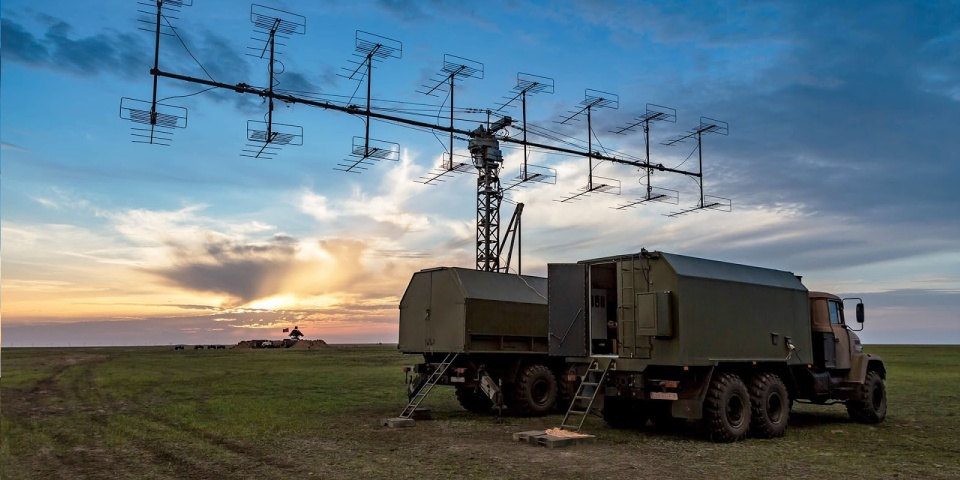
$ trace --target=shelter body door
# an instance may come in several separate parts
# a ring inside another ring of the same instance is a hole
[[[587,321],[589,309],[587,298],[587,281],[586,266],[579,264],[548,264],[548,314],[549,318],[548,329],[549,342],[548,351],[551,356],[561,356],[580,357],[587,356],[588,325]]]

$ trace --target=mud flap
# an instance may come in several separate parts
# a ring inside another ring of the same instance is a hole
[[[712,366],[694,373],[688,381],[684,382],[684,388],[681,390],[679,399],[673,402],[671,409],[671,414],[677,418],[684,418],[692,420],[699,420],[703,418],[703,405],[715,368]]]
[[[480,390],[492,401],[495,406],[503,406],[503,398],[502,391],[493,379],[485,371],[480,378]]]

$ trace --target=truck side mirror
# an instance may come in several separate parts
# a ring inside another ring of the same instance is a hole
[[[863,303],[858,303],[856,306],[856,321],[861,324],[864,323],[865,318],[864,305]]]

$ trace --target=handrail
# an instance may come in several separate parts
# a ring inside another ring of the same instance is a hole
[[[559,339],[559,345],[562,345],[569,333],[575,323],[577,319],[583,311],[583,308],[580,308],[572,321],[568,327],[562,338],[556,335],[551,333],[550,335],[555,338]]]

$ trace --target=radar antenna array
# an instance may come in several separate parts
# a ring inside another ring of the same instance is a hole
[[[646,173],[646,191],[643,197],[616,207],[620,210],[651,201],[679,204],[679,193],[650,185],[653,172],[675,173],[693,178],[700,186],[700,199],[695,207],[669,214],[675,216],[707,210],[731,211],[731,200],[703,194],[702,134],[728,135],[728,124],[702,116],[698,127],[667,144],[696,139],[700,165],[697,172],[651,162],[649,132],[651,122],[676,122],[676,110],[649,103],[645,113],[612,133],[625,134],[643,126],[647,154],[643,158],[606,150],[592,129],[593,110],[620,108],[618,95],[586,88],[583,101],[557,123],[568,125],[587,117],[587,142],[528,123],[526,104],[528,95],[555,92],[554,79],[520,72],[515,85],[494,110],[454,107],[457,79],[484,78],[483,63],[446,53],[441,68],[420,92],[437,98],[442,91],[447,97],[439,107],[436,123],[396,114],[404,109],[375,107],[371,94],[373,69],[388,58],[402,58],[401,42],[360,30],[356,34],[353,67],[344,69],[343,77],[357,82],[357,91],[365,79],[367,88],[365,105],[352,104],[356,91],[347,102],[334,102],[316,94],[277,88],[285,66],[279,59],[288,38],[306,33],[306,19],[301,15],[256,4],[250,7],[250,20],[253,25],[255,45],[248,47],[248,55],[267,61],[267,86],[257,87],[244,82],[230,83],[215,80],[191,52],[170,20],[193,0],[138,0],[139,26],[154,35],[153,87],[151,100],[121,98],[120,118],[133,122],[133,142],[170,146],[175,129],[187,128],[188,110],[167,101],[176,97],[158,98],[158,85],[160,77],[207,87],[191,96],[216,88],[260,97],[269,105],[263,119],[248,120],[246,127],[247,144],[241,155],[256,158],[274,158],[282,147],[303,145],[304,131],[301,126],[274,122],[275,103],[298,104],[364,118],[365,135],[353,137],[349,157],[337,164],[336,169],[357,174],[379,160],[399,161],[399,144],[370,137],[371,122],[377,120],[423,131],[448,134],[445,156],[434,173],[420,179],[428,185],[444,181],[449,174],[474,170],[477,174],[477,269],[495,271],[509,270],[510,252],[503,267],[501,256],[516,234],[519,245],[521,204],[504,197],[504,192],[536,183],[556,184],[557,172],[553,168],[529,164],[531,151],[588,158],[588,183],[560,202],[573,202],[594,193],[621,194],[620,180],[594,175],[595,161],[633,167]],[[164,70],[160,66],[160,35],[176,36],[207,76],[203,78]],[[523,148],[523,162],[518,176],[503,187],[498,174],[504,165],[500,144]],[[456,111],[474,114],[487,113],[486,123],[472,130],[456,126]],[[499,226],[500,202],[517,203],[518,208],[501,241]],[[502,131],[513,125],[513,119],[501,113],[518,105],[522,108],[521,139]],[[455,139],[468,141],[469,161],[457,162],[453,144]],[[448,107],[449,123],[438,120]],[[546,139],[546,143],[529,139],[530,134]],[[156,6],[155,12],[145,7]],[[594,139],[600,151],[594,149]]]
[[[619,98],[617,94],[590,89],[585,89],[583,101],[579,103],[581,108],[572,110],[557,123],[567,125],[574,121],[580,121],[580,115],[586,116],[587,122],[587,141],[588,149],[586,153],[588,161],[588,180],[586,185],[571,193],[567,197],[557,200],[564,203],[584,198],[594,193],[601,193],[617,195],[621,194],[621,186],[619,180],[597,176],[593,172],[595,168],[594,158],[598,158],[593,149],[594,133],[592,127],[592,111],[598,109],[619,109]]]
[[[727,198],[705,195],[703,177],[703,145],[702,138],[703,134],[713,134],[727,136],[729,132],[729,124],[723,121],[701,116],[699,125],[692,128],[685,134],[668,141],[663,145],[671,146],[693,140],[697,141],[695,149],[698,154],[699,173],[695,178],[698,184],[700,192],[699,200],[696,205],[666,214],[669,217],[676,217],[691,213],[695,213],[707,209],[728,212],[732,211],[732,200]]]
[[[358,145],[358,137],[354,137],[351,152],[348,159],[342,161],[333,169],[351,173],[360,173],[376,162],[383,160],[399,161],[399,144],[370,138],[372,102],[372,74],[376,64],[390,58],[401,59],[403,46],[400,41],[363,31],[357,29],[355,37],[355,49],[353,55],[359,59],[348,61],[356,66],[352,69],[342,68],[350,74],[338,74],[346,79],[358,82],[357,89],[362,81],[366,78],[366,106],[364,119],[365,129],[365,134],[361,141]],[[353,96],[348,102],[352,102]]]
[[[521,123],[523,155],[523,161],[519,173],[508,186],[504,187],[504,191],[510,190],[517,187],[523,187],[530,183],[556,184],[557,174],[555,169],[543,166],[529,164],[530,151],[527,136],[528,132],[527,123],[527,96],[538,93],[553,94],[555,90],[555,82],[553,78],[526,73],[518,72],[516,85],[511,91],[512,95],[502,97],[505,101],[498,103],[498,107],[494,112],[500,112],[507,108],[514,108],[518,100],[521,107]]]
[[[449,174],[466,172],[471,170],[471,165],[463,162],[455,162],[453,143],[455,130],[454,121],[455,104],[454,99],[456,78],[469,78],[484,79],[484,64],[479,62],[455,55],[445,54],[440,71],[434,74],[429,82],[421,86],[422,90],[418,90],[419,93],[430,96],[437,97],[437,91],[445,91],[449,100],[449,141],[447,151],[448,157],[442,161],[440,166],[421,179],[423,184],[434,184],[440,181],[445,181],[444,177]]]
[[[613,208],[620,210],[652,202],[668,203],[675,205],[679,204],[679,192],[672,190],[652,186],[652,173],[659,167],[652,164],[650,158],[650,123],[658,122],[676,123],[677,116],[675,109],[647,102],[645,113],[635,118],[623,126],[611,131],[614,134],[622,135],[628,132],[635,132],[635,127],[642,127],[644,136],[645,158],[647,166],[642,169],[646,172],[645,192],[642,197],[634,199],[619,205]]]
[[[292,35],[303,35],[306,31],[306,18],[298,14],[253,3],[250,10],[250,20],[253,25],[254,34],[251,38],[256,44],[248,47],[248,56],[268,60],[267,74],[268,86],[266,90],[267,110],[263,121],[251,120],[247,123],[246,145],[242,150],[241,156],[253,158],[273,159],[283,146],[303,146],[303,127],[298,125],[275,123],[273,119],[275,104],[274,88],[280,83],[277,77],[285,71],[284,64],[277,58],[282,55],[280,48],[286,46],[284,41],[290,39]]]
[[[158,30],[161,35],[170,36],[175,36],[174,28],[168,20],[179,20],[179,17],[173,15],[180,13],[183,7],[188,7],[192,6],[192,0],[165,0],[159,7],[162,13],[162,17],[167,20],[158,26],[156,19],[157,12],[152,9],[158,6],[151,2],[141,0],[137,2],[138,6],[138,29],[151,33],[156,33]]]
[[[154,34],[155,52],[153,74],[153,86],[152,99],[148,101],[125,97],[121,98],[120,118],[138,124],[130,128],[134,143],[144,143],[165,146],[171,146],[174,130],[186,128],[187,122],[187,109],[176,105],[160,103],[164,100],[158,100],[158,75],[154,73],[159,67],[159,51],[161,35],[179,37],[170,20],[179,18],[171,14],[179,14],[183,7],[192,6],[192,0],[167,0],[154,3],[138,0],[138,29]],[[153,6],[157,7],[155,11],[148,9]]]

